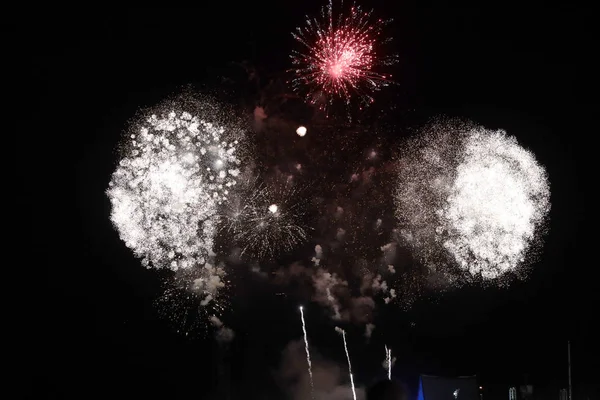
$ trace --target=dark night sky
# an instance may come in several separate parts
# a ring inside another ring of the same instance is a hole
[[[30,60],[32,92],[26,97],[38,106],[40,157],[40,186],[25,204],[36,204],[32,224],[43,227],[45,241],[34,250],[35,269],[43,269],[26,314],[27,367],[23,393],[53,398],[99,398],[132,396],[136,398],[203,398],[216,388],[218,351],[213,339],[188,339],[173,332],[172,327],[158,318],[152,304],[160,288],[155,272],[144,270],[120,241],[108,220],[109,204],[104,193],[116,159],[115,149],[123,129],[139,107],[153,106],[185,84],[212,86],[232,70],[231,63],[246,60],[255,65],[266,80],[289,67],[287,55],[294,43],[288,32],[303,22],[303,14],[317,12],[320,2],[295,2],[270,2],[212,5],[210,9],[54,10],[34,14],[14,32],[34,39],[25,59]],[[573,340],[574,384],[594,383],[598,361],[594,332],[595,249],[590,245],[591,205],[583,190],[592,172],[585,163],[596,128],[591,122],[590,79],[590,32],[586,22],[591,11],[574,7],[511,6],[507,5],[469,7],[440,2],[424,7],[402,2],[364,1],[382,15],[393,17],[394,46],[401,59],[395,75],[399,85],[386,95],[398,104],[398,121],[421,120],[442,113],[470,118],[489,127],[505,129],[534,151],[549,172],[552,194],[550,233],[532,278],[507,290],[473,289],[454,292],[435,304],[425,304],[409,312],[385,308],[376,322],[379,334],[370,346],[358,344],[353,356],[358,379],[365,384],[382,375],[380,351],[387,342],[400,354],[394,375],[413,386],[417,374],[478,374],[485,384],[521,382],[525,373],[534,384],[566,385],[566,338]],[[296,304],[259,287],[245,290],[252,300],[232,300],[240,306],[227,319],[238,335],[232,346],[232,383],[249,399],[268,392],[285,343],[300,337]],[[309,305],[315,343],[325,355],[343,363],[343,352],[329,349],[340,343],[317,305]],[[43,319],[30,317],[41,303]]]

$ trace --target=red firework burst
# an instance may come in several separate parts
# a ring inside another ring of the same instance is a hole
[[[314,19],[307,18],[305,28],[297,28],[297,32],[292,34],[295,39],[303,45],[304,51],[293,51],[291,58],[295,68],[296,78],[292,81],[294,90],[304,93],[311,104],[319,104],[323,110],[337,99],[341,99],[349,106],[353,97],[357,97],[362,105],[368,105],[374,101],[372,93],[389,84],[391,75],[382,74],[375,71],[378,66],[391,64],[395,61],[393,57],[383,58],[376,54],[375,47],[383,42],[380,38],[384,26],[392,20],[372,20],[372,12],[365,12],[355,5],[351,8],[348,17],[341,16],[334,22],[332,0],[321,14],[324,23]]]

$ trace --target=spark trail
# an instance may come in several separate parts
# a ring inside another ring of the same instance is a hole
[[[386,352],[386,362],[388,373],[388,380],[391,380],[392,359],[391,356],[391,349],[388,348],[386,344],[385,348]]]
[[[351,386],[353,394],[353,399],[356,400],[356,393],[355,388],[352,371],[350,359],[346,341],[345,331],[342,329],[338,327],[336,327],[336,331],[341,334],[342,334],[345,351],[347,358],[348,363]]]
[[[303,311],[303,307],[301,306],[300,305],[301,318],[304,337],[306,355],[307,359],[309,376],[310,377],[311,391],[311,395],[314,400],[314,384],[313,380],[312,367],[310,355],[306,328]]]

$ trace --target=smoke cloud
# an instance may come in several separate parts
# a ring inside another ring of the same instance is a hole
[[[307,362],[304,347],[304,343],[300,340],[289,342],[283,351],[278,375],[282,388],[286,390],[292,400],[312,400],[311,388]],[[352,398],[352,392],[347,371],[347,366],[338,364],[332,361],[323,359],[315,350],[311,348],[312,367],[315,398],[333,400],[346,400]],[[365,400],[364,388],[356,387],[357,400]]]
[[[235,334],[233,330],[225,326],[221,320],[217,317],[213,315],[209,318],[211,322],[216,329],[215,336],[216,340],[220,343],[227,343],[231,342],[234,338]]]

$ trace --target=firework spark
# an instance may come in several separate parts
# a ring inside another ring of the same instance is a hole
[[[172,111],[163,116],[152,115],[131,135],[125,146],[128,150],[113,174],[107,191],[112,207],[110,218],[121,238],[145,266],[157,268],[185,269],[204,264],[213,246],[218,206],[227,199],[231,187],[235,185],[240,161],[236,155],[237,140],[228,140],[225,128],[210,123],[188,113]]]
[[[229,201],[220,226],[223,231],[232,234],[233,240],[242,250],[242,254],[247,254],[251,257],[261,259],[272,258],[281,251],[291,251],[299,244],[305,241],[307,237],[307,231],[301,220],[304,213],[302,191],[288,182],[262,183],[255,179],[242,180],[237,196]]]
[[[353,399],[356,400],[356,394],[351,365],[348,349],[346,341],[346,332],[342,329],[338,327],[335,327],[336,331],[342,335],[346,355],[349,369],[349,373],[352,391],[353,395]]]
[[[291,57],[295,70],[296,77],[292,82],[294,90],[305,93],[308,102],[314,104],[320,103],[320,108],[324,109],[337,99],[341,99],[346,105],[350,104],[352,98],[357,96],[362,106],[369,105],[374,101],[373,93],[388,85],[390,76],[376,72],[377,66],[394,64],[395,60],[392,56],[386,58],[377,54],[376,48],[388,40],[381,40],[382,29],[392,20],[373,20],[372,11],[364,12],[359,6],[352,6],[347,17],[340,16],[334,19],[332,0],[330,0],[327,7],[322,8],[321,22],[315,18],[306,18],[306,27],[297,29],[292,35],[301,45],[304,50],[292,52]]]
[[[424,263],[439,272],[448,259],[468,276],[479,276],[485,279],[499,278],[525,264],[528,251],[541,243],[541,234],[550,206],[550,191],[546,171],[536,161],[532,153],[518,145],[516,139],[501,131],[491,131],[469,124],[436,124],[424,136],[409,145],[407,155],[401,159],[398,187],[396,194],[397,214],[403,226],[401,232],[403,239],[413,246]]]
[[[180,333],[188,334],[193,333],[206,332],[205,322],[213,316],[220,315],[229,307],[228,298],[224,295],[223,290],[228,284],[225,270],[223,266],[214,266],[208,263],[199,268],[180,269],[164,281],[165,287],[162,294],[155,302],[159,315],[172,323]]]
[[[301,318],[304,338],[306,355],[308,367],[308,371],[310,379],[312,398],[314,398],[314,387],[312,370],[312,366],[309,349],[309,345],[308,343],[306,327],[304,317],[303,308],[304,307],[300,306]]]
[[[385,348],[386,354],[386,362],[385,362],[387,369],[388,376],[388,380],[391,380],[392,360],[391,353],[391,349],[388,348],[386,344]]]

